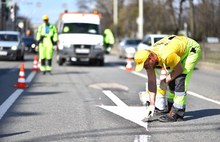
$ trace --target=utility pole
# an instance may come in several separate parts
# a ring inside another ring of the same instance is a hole
[[[6,9],[6,0],[1,0],[1,22],[0,26],[1,26],[0,28],[2,31],[5,27],[5,23]]]
[[[116,27],[118,23],[118,0],[114,0],[113,5],[113,22]]]
[[[139,0],[139,16],[137,20],[138,28],[138,38],[142,39],[143,37],[143,26],[144,22],[143,17],[143,0]]]
[[[118,0],[113,0],[113,19],[114,31],[116,39],[117,39],[118,33],[118,28],[117,30],[118,26]]]
[[[195,37],[194,38],[195,35],[195,29],[194,16],[194,9],[193,0],[190,0],[190,27],[191,35],[194,39]]]

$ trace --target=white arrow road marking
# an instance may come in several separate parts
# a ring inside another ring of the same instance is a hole
[[[148,131],[148,123],[142,121],[143,118],[145,117],[146,107],[135,107],[137,106],[132,107],[128,106],[115,95],[110,91],[104,90],[103,93],[111,99],[117,106],[109,106],[101,105],[97,106],[99,107],[106,110],[111,112],[119,116],[120,116],[125,119],[135,123],[143,127]]]
[[[108,90],[104,90],[103,93],[111,99],[117,106],[126,107],[127,107],[127,104],[126,104],[122,101],[115,95],[110,91]]]

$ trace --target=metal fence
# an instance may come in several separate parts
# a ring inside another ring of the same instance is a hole
[[[220,64],[220,43],[208,43],[202,42],[204,43],[200,43],[202,50],[202,54],[201,61],[209,62],[214,63]]]

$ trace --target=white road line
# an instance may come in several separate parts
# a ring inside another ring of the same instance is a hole
[[[36,72],[34,70],[33,73],[32,71],[26,80],[27,83],[30,83],[36,74]]]
[[[4,115],[7,111],[13,104],[16,100],[21,94],[24,90],[25,89],[17,89],[14,93],[9,96],[6,101],[4,101],[2,105],[0,107],[0,121]],[[28,77],[26,82],[29,83],[30,83],[36,74],[36,72],[31,72],[29,76]]]
[[[214,103],[220,105],[220,101],[217,101],[203,96],[193,92],[189,91],[187,91],[188,94],[201,99]],[[132,71],[131,73],[136,75],[147,79],[146,75],[143,74],[138,72]],[[119,68],[123,70],[125,70],[125,67],[120,66]]]
[[[15,101],[20,95],[24,90],[22,89],[18,89],[3,103],[0,107],[0,121],[1,119],[7,111]]]
[[[219,105],[220,105],[220,102],[215,100],[213,100],[211,99],[200,95],[190,91],[187,91],[187,94],[189,94],[193,96],[197,97],[204,100],[209,101],[213,103],[215,103]]]
[[[147,75],[143,74],[139,72],[131,71],[130,73],[134,74],[143,78],[147,79]],[[126,70],[125,67],[121,66],[119,66],[120,69],[125,70]]]
[[[127,104],[126,104],[113,94],[111,91],[107,90],[103,90],[103,93],[111,99],[117,106],[126,107],[127,107]]]

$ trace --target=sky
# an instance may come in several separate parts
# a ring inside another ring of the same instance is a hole
[[[25,16],[30,18],[33,24],[37,24],[37,25],[42,23],[42,19],[41,21],[43,15],[46,14],[49,16],[49,22],[53,24],[55,23],[58,18],[60,13],[64,12],[64,10],[73,11],[71,12],[79,10],[77,8],[76,1],[78,0],[14,0],[14,2],[16,2],[19,7],[19,10],[18,15],[20,15]]]

